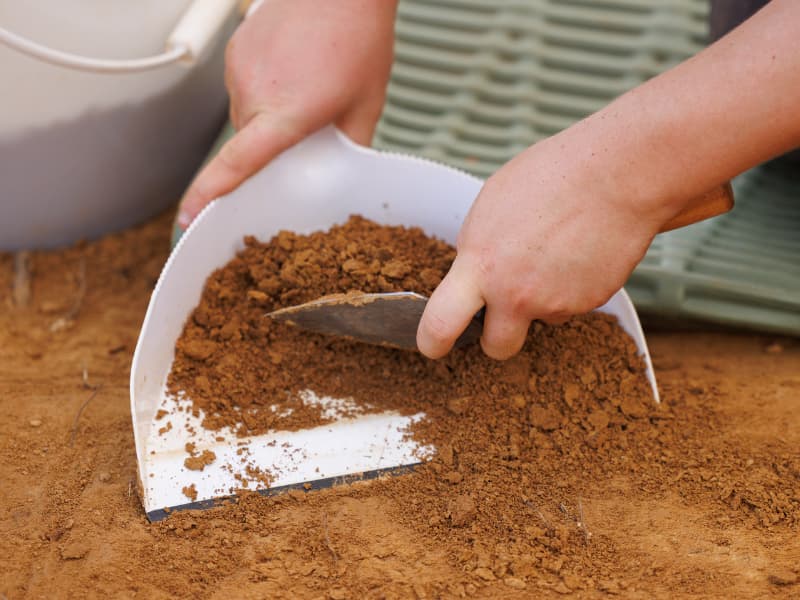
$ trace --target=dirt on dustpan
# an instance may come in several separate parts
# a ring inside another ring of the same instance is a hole
[[[407,290],[430,294],[445,274],[456,253],[449,245],[424,235],[420,229],[382,226],[355,216],[346,223],[305,237],[284,231],[266,244],[250,238],[236,258],[210,276],[199,302],[176,345],[176,358],[168,383],[172,392],[187,394],[196,408],[207,414],[204,425],[212,430],[230,424],[242,435],[320,425],[325,421],[318,406],[304,402],[301,391],[309,389],[319,395],[354,399],[362,413],[390,409],[406,413],[439,411],[415,431],[420,442],[451,445],[453,440],[424,430],[436,426],[451,435],[459,422],[478,427],[467,435],[480,449],[498,443],[513,446],[515,455],[537,445],[536,434],[557,430],[567,421],[576,420],[594,443],[605,438],[609,428],[624,425],[628,418],[644,418],[656,407],[634,344],[612,318],[597,314],[577,318],[560,328],[535,324],[523,351],[509,362],[492,361],[477,346],[455,350],[441,361],[430,361],[418,353],[377,347],[310,333],[267,318],[266,311],[336,293]],[[501,430],[514,440],[481,439],[480,431],[500,413],[507,419]],[[277,402],[279,411],[268,410]]]
[[[392,351],[313,335],[266,317],[268,311],[332,294],[357,289],[372,291],[396,291],[407,289],[430,294],[447,271],[455,251],[445,243],[426,237],[419,229],[381,227],[358,217],[341,226],[305,237],[284,231],[267,245],[249,237],[238,257],[209,277],[200,303],[191,315],[176,346],[176,357],[168,383],[172,393],[185,393],[206,416],[204,426],[214,429],[229,425],[242,434],[259,434],[273,429],[290,430],[323,424],[322,407],[304,401],[297,393],[309,388],[321,395],[356,398],[365,411],[369,401],[378,410],[390,404],[401,406],[407,401],[407,387],[424,388],[433,364],[417,355]],[[280,411],[269,410],[277,402]]]
[[[524,378],[517,367],[496,364],[497,390],[454,395],[427,410],[435,425],[418,433],[440,441],[440,456],[415,474],[312,493],[295,492],[274,498],[245,495],[236,506],[176,515],[154,526],[147,522],[135,493],[136,471],[126,387],[130,358],[149,295],[166,254],[170,221],[163,217],[146,226],[63,251],[30,254],[28,305],[14,305],[12,256],[0,255],[0,380],[0,481],[4,482],[0,496],[0,593],[6,597],[295,597],[299,598],[424,597],[558,597],[571,591],[582,597],[794,597],[798,592],[800,505],[800,344],[793,340],[741,334],[659,333],[648,335],[664,400],[659,408],[637,400],[626,406],[613,392],[586,392],[609,385],[621,392],[622,383],[608,374],[629,371],[635,400],[644,391],[625,343],[603,319],[579,319],[561,328],[540,327],[532,332],[549,351],[562,356]],[[599,345],[622,344],[600,352],[619,363],[605,364],[587,354],[596,336]],[[531,374],[549,400],[533,412]]]
[[[478,345],[454,351],[440,361],[430,361],[418,353],[379,347],[313,334],[267,318],[266,311],[336,293],[407,290],[430,294],[446,272],[456,252],[447,244],[425,236],[420,229],[382,226],[354,216],[346,224],[305,237],[284,231],[265,244],[250,238],[236,258],[210,276],[200,300],[177,343],[176,359],[168,383],[171,390],[191,398],[195,408],[209,415],[203,425],[214,430],[229,424],[242,434],[316,426],[326,421],[319,406],[305,402],[301,392],[308,389],[318,395],[353,399],[359,412],[393,410],[408,414],[425,412],[429,417],[414,427],[413,438],[443,451],[428,475],[452,485],[499,470],[516,481],[493,483],[494,488],[508,497],[509,531],[522,538],[526,532],[514,526],[514,515],[524,510],[528,477],[541,470],[548,448],[570,443],[570,437],[597,448],[634,419],[645,419],[657,408],[634,344],[612,317],[596,314],[580,317],[559,328],[536,323],[520,355],[502,363],[485,357]],[[443,506],[425,518],[464,526],[477,514],[464,518]],[[192,455],[186,468],[201,469],[208,462]],[[446,498],[465,486],[437,490]]]

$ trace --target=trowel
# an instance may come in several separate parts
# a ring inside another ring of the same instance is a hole
[[[404,291],[383,293],[364,293],[356,292],[326,296],[309,302],[272,311],[267,316],[310,331],[343,337],[366,343],[408,350],[416,350],[416,330],[428,300],[426,296],[415,292]],[[484,311],[480,311],[470,322],[466,329],[454,344],[457,348],[477,341],[480,337]]]
[[[378,293],[353,292],[327,296],[304,303],[279,309],[268,313],[269,317],[314,332],[348,338],[367,343],[409,350],[416,350],[416,331],[428,298],[418,293],[410,291]],[[681,212],[663,226],[659,234],[727,212],[733,205],[733,196],[730,184],[725,184],[695,199]],[[483,322],[483,309],[475,315],[455,344],[456,348],[476,342],[480,338]]]
[[[437,449],[419,444],[404,434],[413,422],[426,417],[422,413],[409,416],[391,412],[359,415],[346,411],[326,425],[298,431],[273,431],[262,435],[239,437],[230,430],[210,431],[202,427],[203,414],[193,414],[189,397],[170,395],[166,383],[174,358],[175,344],[192,310],[198,304],[207,276],[233,259],[248,234],[267,241],[283,229],[306,234],[343,223],[354,213],[382,224],[421,227],[426,233],[452,243],[483,181],[463,172],[422,159],[380,152],[357,145],[331,126],[319,131],[282,154],[232,193],[208,205],[176,245],[163,270],[150,301],[134,355],[130,383],[131,406],[141,497],[148,519],[158,520],[175,510],[211,507],[234,497],[252,465],[270,473],[270,484],[256,482],[247,489],[267,494],[289,489],[310,489],[407,470],[433,454]],[[655,402],[659,393],[646,343],[635,309],[623,289],[597,310],[613,315],[632,338],[643,359]],[[334,417],[351,399],[318,397],[309,391],[303,400],[319,404]],[[207,451],[216,457],[200,471],[187,469],[185,462],[189,442],[197,453]],[[417,314],[404,329],[416,330]],[[273,406],[280,407],[281,398],[274,398]],[[269,399],[259,398],[259,403],[269,405]]]

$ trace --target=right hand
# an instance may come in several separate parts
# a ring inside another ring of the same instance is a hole
[[[226,50],[226,83],[230,96],[230,118],[237,132],[195,178],[181,202],[178,223],[184,230],[206,205],[216,198],[233,190],[284,150],[326,125],[333,123],[358,144],[369,145],[383,107],[393,56],[395,2],[390,0],[339,0],[332,2],[313,0],[267,0],[235,32]]]

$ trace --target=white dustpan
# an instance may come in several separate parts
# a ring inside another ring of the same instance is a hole
[[[178,409],[181,402],[167,395],[165,383],[173,361],[175,344],[192,309],[197,305],[207,276],[233,258],[248,234],[266,241],[283,229],[304,234],[346,221],[351,214],[358,214],[382,224],[420,226],[428,233],[452,243],[483,181],[457,170],[417,158],[387,154],[356,145],[335,129],[325,128],[280,156],[236,191],[208,206],[189,228],[172,253],[153,293],[134,355],[130,383],[132,416],[144,508],[152,521],[163,518],[169,510],[210,506],[242,485],[234,475],[244,473],[243,453],[250,463],[269,470],[274,476],[269,492],[300,486],[322,487],[351,478],[363,478],[417,463],[433,450],[403,439],[402,431],[412,420],[425,417],[387,413],[342,420],[309,430],[273,433],[241,439],[228,432],[223,443],[214,440],[221,433],[205,431],[189,413]],[[648,376],[657,402],[658,393],[650,357],[635,309],[623,289],[599,310],[616,316],[635,342],[646,363]],[[193,441],[198,451],[209,449],[218,457],[201,472],[184,468],[185,443]],[[192,503],[181,490],[194,483],[197,499]],[[334,406],[347,399],[316,399]],[[167,415],[155,420],[158,410],[167,411]]]

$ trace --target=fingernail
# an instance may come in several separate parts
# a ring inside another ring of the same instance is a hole
[[[191,223],[192,219],[189,213],[183,210],[182,209],[179,213],[177,221],[180,227],[185,230]]]

